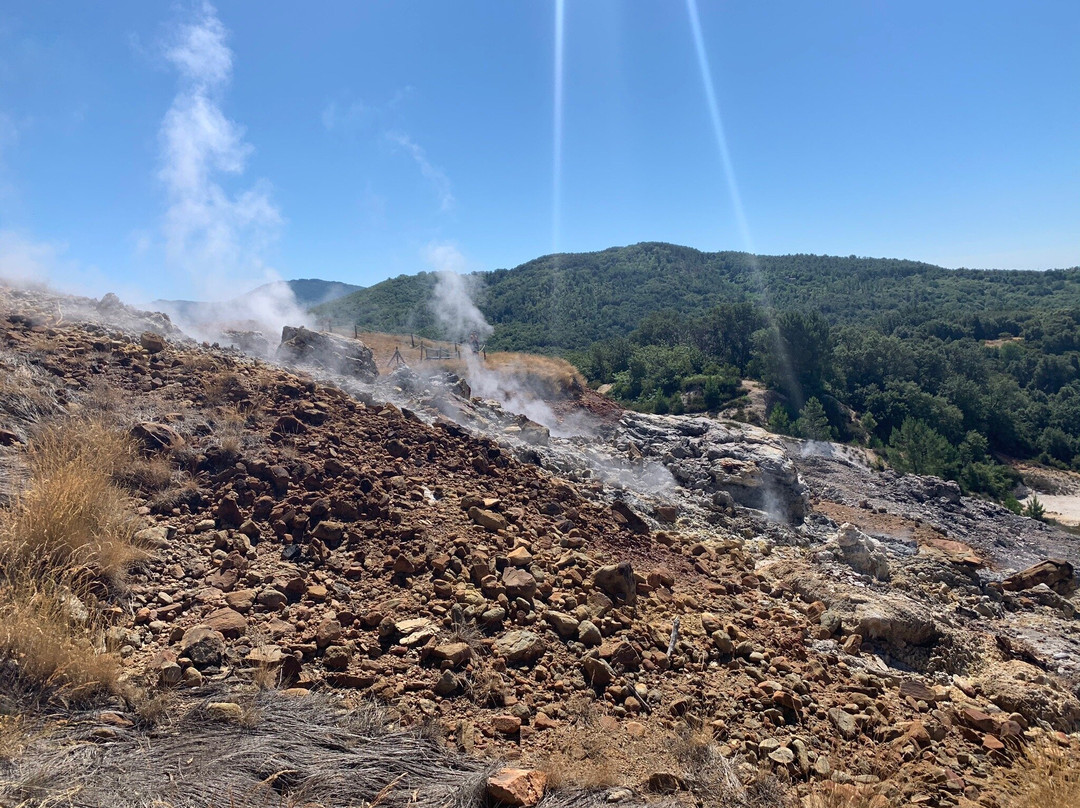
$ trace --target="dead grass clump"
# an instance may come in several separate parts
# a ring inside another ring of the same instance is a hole
[[[127,437],[93,421],[63,421],[42,431],[29,450],[30,479],[25,490],[16,496],[10,509],[0,517],[0,562],[42,574],[59,573],[61,578],[78,577],[104,581],[113,586],[120,585],[129,566],[144,555],[132,542],[136,527],[127,496],[112,480],[133,458]]]
[[[28,698],[78,702],[116,689],[119,667],[115,656],[105,652],[100,614],[93,594],[120,587],[131,564],[145,555],[133,542],[137,525],[127,496],[114,481],[135,457],[128,437],[93,419],[57,421],[41,430],[26,452],[29,479],[7,508],[0,512],[0,676]]]
[[[66,466],[77,464],[90,466],[103,475],[110,478],[121,472],[135,455],[134,443],[127,434],[110,426],[101,418],[67,418],[50,423],[33,440],[29,448],[29,459],[34,472],[39,476],[47,476]]]
[[[0,715],[0,764],[16,759],[23,751],[30,742],[32,735],[28,728],[25,715]]]
[[[161,725],[176,711],[179,701],[174,691],[170,690],[150,690],[142,688],[129,687],[122,690],[122,695],[129,708],[133,712],[140,727],[150,729]]]
[[[831,782],[826,782],[817,787],[814,793],[807,796],[801,801],[801,808],[883,808],[890,804],[885,797],[874,794],[872,790],[848,784],[842,784]]]
[[[167,490],[173,483],[176,476],[176,471],[168,458],[160,453],[149,456],[136,456],[118,476],[119,481],[127,488],[148,495]]]
[[[4,678],[20,692],[55,697],[63,701],[81,701],[115,689],[119,670],[117,658],[104,652],[103,636],[92,611],[67,586],[23,575],[16,577],[6,576],[0,583],[0,656]]]
[[[6,362],[0,366],[0,410],[9,424],[20,425],[29,425],[35,423],[41,418],[52,415],[59,411],[55,387],[43,372],[27,364],[22,359],[13,359],[10,363]]]
[[[79,805],[146,806],[225,806],[378,805],[382,808],[468,808],[482,803],[486,779],[501,765],[497,761],[455,755],[439,740],[374,726],[371,720],[352,711],[348,714],[316,695],[298,698],[267,690],[254,696],[251,723],[215,719],[208,703],[228,695],[223,693],[151,733],[126,732],[106,744],[92,742],[96,721],[69,721],[55,729],[48,743],[34,744],[0,783],[0,804],[55,805],[70,803],[64,796],[77,793]]]
[[[485,660],[479,660],[474,663],[473,669],[463,677],[466,694],[479,706],[500,707],[504,705],[507,688],[507,684],[501,673],[497,671]]]
[[[196,480],[182,474],[178,483],[157,494],[150,499],[149,506],[152,512],[156,514],[169,514],[178,509],[186,506],[189,510],[196,510],[203,501],[203,495]]]
[[[1046,742],[1029,748],[1022,762],[1011,771],[1011,790],[1017,795],[1016,808],[1069,808],[1080,805],[1080,758],[1072,748],[1063,748]]]
[[[202,382],[203,390],[206,401],[211,404],[223,404],[229,402],[236,403],[248,400],[250,393],[240,376],[234,372],[228,370],[224,370],[207,376]]]
[[[767,784],[754,781],[748,787],[742,784],[731,761],[722,755],[711,732],[706,729],[693,730],[687,727],[676,736],[670,747],[672,754],[680,765],[682,777],[694,794],[705,801],[723,805],[753,806],[771,804],[758,801],[757,791],[766,789]],[[783,801],[774,803],[778,806],[783,805]],[[783,796],[782,786],[778,792]]]

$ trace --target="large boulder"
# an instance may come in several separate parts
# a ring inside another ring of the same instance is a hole
[[[888,580],[890,576],[889,562],[877,542],[850,523],[844,523],[837,532],[836,541],[842,560],[857,571],[874,577],[880,580]]]
[[[1074,572],[1072,564],[1062,559],[1047,559],[1022,571],[1005,578],[1001,583],[1003,589],[1007,591],[1020,591],[1034,588],[1040,584],[1045,584],[1052,589],[1066,588],[1072,581]]]
[[[361,341],[298,327],[284,326],[282,333],[282,339],[277,351],[277,358],[285,363],[311,365],[370,382],[379,375],[372,351]]]
[[[620,422],[627,444],[635,447],[630,455],[640,457],[658,457],[679,485],[712,497],[717,507],[724,508],[734,503],[765,512],[775,519],[801,525],[808,511],[809,500],[808,491],[790,457],[782,439],[762,429],[743,424],[729,425],[712,419],[626,413]]]
[[[1019,713],[1030,725],[1051,728],[1065,732],[1075,732],[1080,729],[1080,701],[1055,677],[1021,660],[1012,660],[991,665],[974,681],[976,688],[994,704],[1006,713]]]

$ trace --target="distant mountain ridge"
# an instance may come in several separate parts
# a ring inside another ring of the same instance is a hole
[[[298,307],[305,310],[365,289],[361,286],[342,282],[319,279],[297,279],[264,284],[232,300],[223,301],[155,300],[150,305],[165,312],[176,319],[199,322],[227,318],[238,306],[242,309],[249,301],[261,298],[276,298],[278,290],[290,289]]]
[[[693,317],[720,303],[746,301],[771,304],[776,309],[820,310],[833,323],[862,322],[898,311],[924,311],[931,315],[958,308],[988,312],[1080,306],[1080,269],[1036,271],[948,269],[910,260],[807,255],[755,256],[741,252],[708,252],[666,243],[648,242],[594,252],[543,256],[514,268],[478,273],[477,304],[495,329],[489,344],[500,349],[554,352],[584,348],[597,341],[630,333],[648,315],[668,308]],[[378,331],[409,331],[438,336],[437,320],[430,306],[436,275],[424,272],[396,277],[313,308],[314,314],[340,323]]]

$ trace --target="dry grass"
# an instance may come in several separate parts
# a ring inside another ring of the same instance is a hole
[[[30,475],[24,488],[0,514],[0,673],[28,698],[78,702],[116,689],[119,668],[116,658],[104,651],[103,632],[95,596],[120,587],[131,564],[145,555],[132,541],[137,526],[127,496],[113,480],[127,471],[135,455],[128,437],[97,419],[57,420],[41,429],[25,454]]]
[[[575,367],[565,360],[555,357],[518,353],[493,353],[488,355],[487,365],[489,369],[535,381],[542,389],[554,397],[581,393],[587,386],[585,379]]]
[[[56,385],[45,373],[30,365],[20,358],[12,358],[0,365],[0,414],[4,415],[8,424],[25,425],[36,423],[41,418],[55,414],[59,409],[56,398]]]
[[[4,660],[4,675],[20,692],[45,696],[66,702],[79,702],[115,689],[119,670],[117,658],[105,652],[101,628],[96,621],[94,607],[77,598],[71,589],[62,585],[24,575],[16,578],[7,575],[0,585],[0,659]]]
[[[118,476],[118,480],[127,488],[148,495],[153,494],[166,490],[178,481],[179,475],[168,457],[159,454],[148,456],[136,456]]]
[[[804,798],[801,803],[801,808],[887,808],[889,803],[884,797],[876,796],[869,790],[858,786],[826,782],[818,787],[814,793]]]
[[[237,373],[229,370],[224,370],[207,375],[202,382],[205,399],[208,403],[219,405],[238,402],[248,398],[249,392],[242,379]]]
[[[34,734],[29,728],[27,719],[24,715],[17,714],[13,715],[0,715],[0,764],[14,760],[21,755],[32,739]]]
[[[10,509],[0,517],[0,563],[43,574],[60,573],[60,577],[95,579],[118,587],[130,565],[144,555],[132,542],[136,526],[127,496],[112,480],[130,465],[133,455],[128,437],[95,421],[64,420],[44,429],[29,449],[30,478],[26,490],[17,495]]]
[[[181,808],[213,806],[381,806],[385,808],[474,808],[482,804],[486,778],[501,765],[496,761],[456,756],[439,740],[384,728],[362,711],[344,712],[317,696],[294,698],[270,690],[255,695],[249,723],[215,720],[204,703],[149,733],[121,729],[110,743],[93,743],[96,722],[91,714],[80,720],[78,715],[58,726],[45,742],[32,744],[8,776],[0,772],[0,805],[93,805],[130,806],[165,805]],[[221,692],[207,701],[232,700]]]
[[[481,365],[489,370],[508,377],[543,398],[560,398],[577,395],[587,387],[585,379],[574,366],[562,359],[538,355],[504,352],[488,352],[486,359],[480,358]],[[390,360],[397,349],[407,364],[418,370],[427,367],[444,369],[465,377],[470,375],[464,356],[470,350],[467,345],[459,345],[456,353],[454,343],[415,338],[415,348],[409,336],[372,332],[360,332],[359,337],[372,351],[380,372],[384,374],[391,371]],[[442,361],[420,361],[420,346],[421,340],[426,348],[447,350],[455,359]],[[338,330],[341,335],[353,337],[352,331]]]
[[[1031,747],[1026,753],[1024,760],[1010,772],[1013,776],[1012,789],[1017,796],[1016,808],[1071,808],[1080,805],[1080,758],[1074,749],[1059,747],[1048,742]]]

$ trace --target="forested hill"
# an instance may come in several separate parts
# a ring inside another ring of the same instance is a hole
[[[756,256],[738,252],[709,253],[665,243],[643,243],[599,252],[544,256],[514,268],[476,274],[478,304],[495,328],[491,346],[511,350],[553,351],[584,348],[597,341],[630,334],[648,314],[668,309],[688,317],[700,316],[719,303],[741,302],[768,303],[778,310],[820,311],[833,325],[858,322],[890,332],[897,322],[926,321],[960,312],[966,315],[1080,307],[1080,269],[1033,272],[997,270],[952,270],[908,260],[804,255]],[[317,312],[343,324],[357,324],[362,328],[435,334],[435,323],[429,305],[436,275],[423,273],[391,279],[318,307]]]

